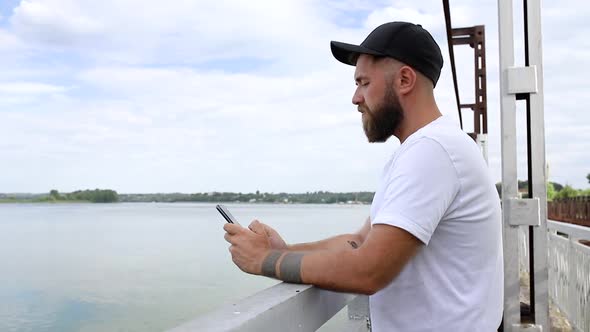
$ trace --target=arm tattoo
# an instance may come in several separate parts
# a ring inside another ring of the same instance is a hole
[[[354,241],[346,241],[353,247],[351,248],[356,249],[358,248],[358,244]]]
[[[272,250],[266,257],[263,262],[262,265],[262,275],[273,278],[277,278],[276,271],[276,264],[282,254],[282,252],[277,250]]]
[[[292,252],[285,255],[282,260],[279,268],[280,274],[280,279],[286,282],[293,283],[302,283],[301,276],[301,264],[304,253],[300,252]]]

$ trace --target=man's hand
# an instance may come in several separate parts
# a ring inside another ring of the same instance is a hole
[[[262,229],[269,239],[270,243],[271,249],[280,250],[284,250],[288,248],[286,243],[276,230],[269,226],[257,220],[254,220],[249,227],[250,230],[254,231],[254,229]]]
[[[260,275],[262,271],[262,264],[266,256],[270,253],[271,245],[271,241],[264,228],[263,224],[258,222],[250,224],[249,229],[244,228],[239,225],[227,223],[223,226],[226,233],[224,239],[232,245],[229,248],[234,263],[243,271],[252,274]]]

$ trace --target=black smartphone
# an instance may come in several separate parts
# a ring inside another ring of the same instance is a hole
[[[216,208],[219,212],[224,218],[228,223],[231,223],[239,225],[238,221],[237,221],[229,211],[224,205],[218,204],[220,205],[216,205]]]

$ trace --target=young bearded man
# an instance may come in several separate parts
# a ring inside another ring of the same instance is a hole
[[[402,143],[385,166],[380,183],[372,203],[370,216],[357,234],[346,234],[313,243],[287,245],[276,231],[256,220],[247,228],[232,224],[225,225],[225,238],[231,245],[229,249],[235,264],[245,272],[267,276],[288,282],[311,284],[325,289],[370,295],[371,328],[376,332],[385,331],[495,331],[501,323],[503,303],[503,267],[500,202],[481,152],[475,142],[452,121],[440,113],[433,94],[443,63],[441,52],[433,37],[419,25],[403,22],[392,22],[378,26],[359,46],[331,41],[331,50],[337,60],[356,67],[354,79],[357,87],[352,100],[361,114],[363,127],[369,142],[384,142],[393,135]]]

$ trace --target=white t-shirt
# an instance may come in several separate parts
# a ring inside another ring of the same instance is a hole
[[[385,167],[380,185],[372,202],[371,211],[372,224],[386,224],[402,228],[425,244],[389,285],[370,297],[370,311],[373,331],[427,332],[496,331],[501,321],[503,306],[503,275],[502,232],[500,200],[480,150],[474,141],[449,119],[443,116],[415,132],[399,147]]]

